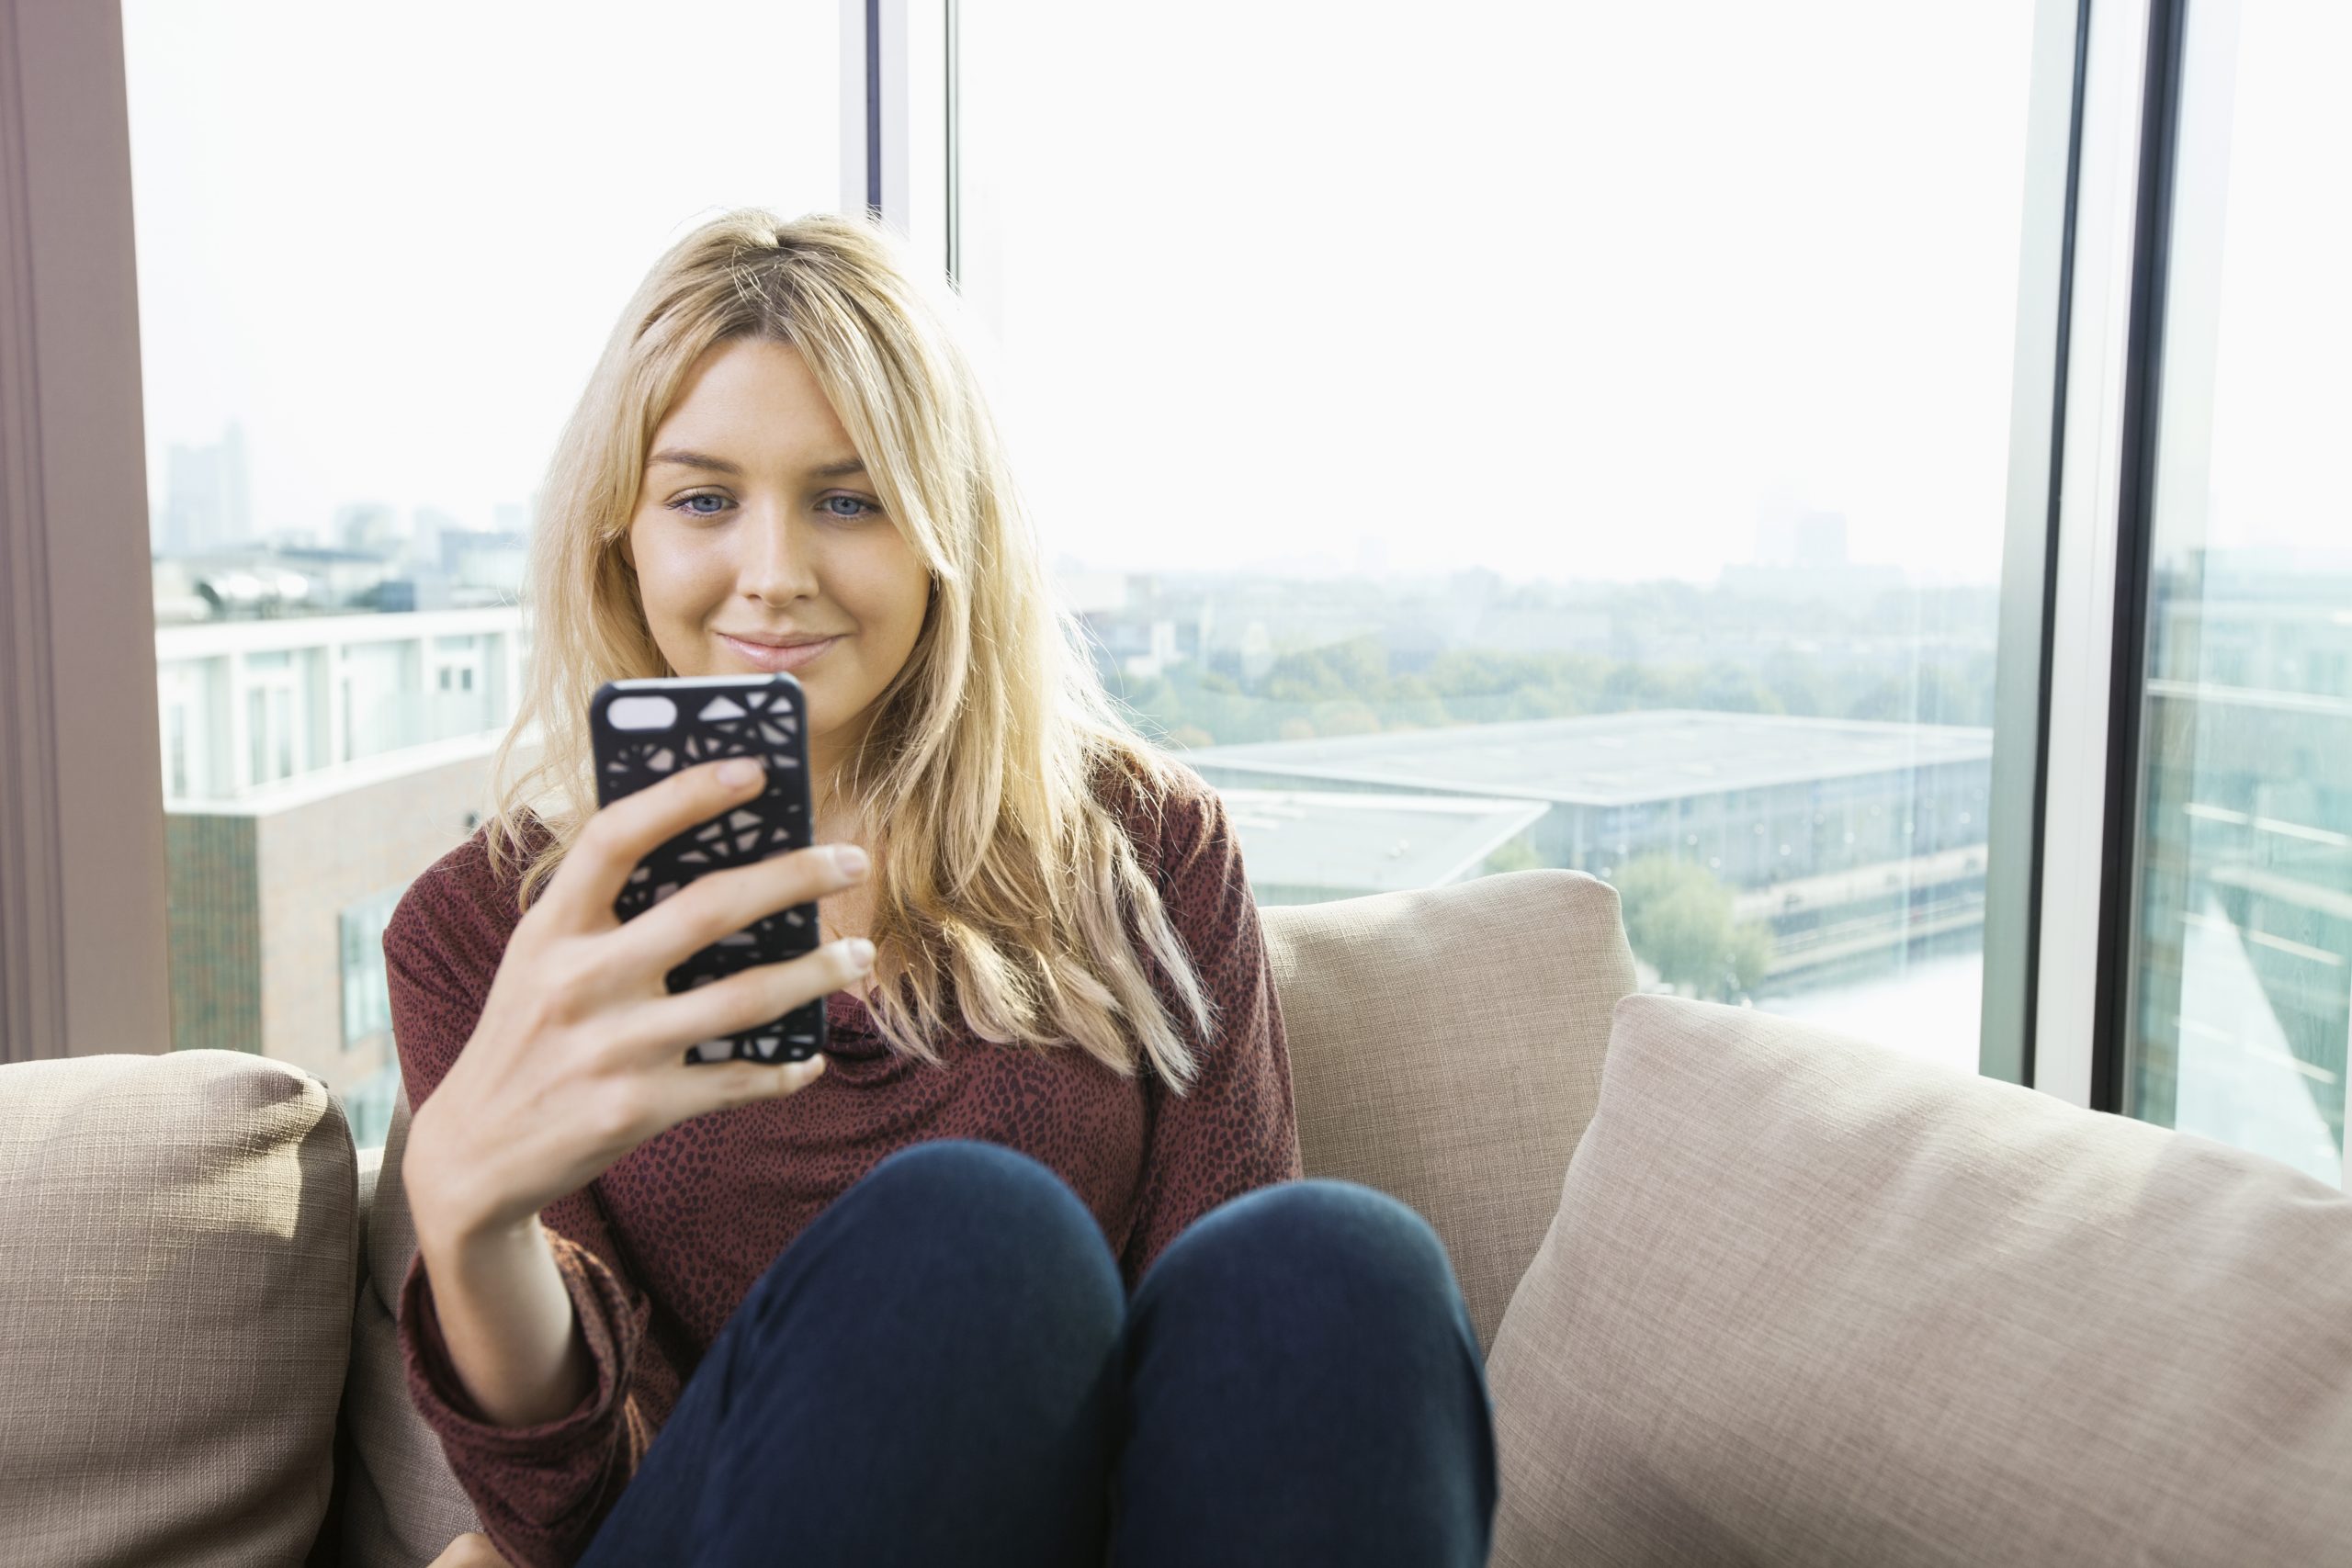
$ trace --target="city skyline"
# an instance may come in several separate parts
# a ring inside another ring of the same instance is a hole
[[[463,509],[437,501],[397,504],[379,499],[337,501],[327,517],[266,529],[254,520],[243,499],[250,490],[251,446],[240,420],[231,419],[219,442],[209,445],[169,444],[160,500],[150,517],[150,540],[159,559],[238,547],[370,548],[400,555],[412,542],[428,558],[433,536],[452,531],[511,535],[527,531],[537,502],[492,501]],[[1840,512],[1799,509],[1782,496],[1757,515],[1750,554],[1715,563],[1713,574],[1665,574],[1659,578],[1588,578],[1503,570],[1498,574],[1516,583],[1561,585],[1659,581],[1757,586],[1767,574],[1870,573],[1885,589],[1996,587],[1993,579],[1915,577],[1900,563],[1858,560],[1849,547],[1849,520]],[[1388,561],[1386,535],[1357,535],[1351,554],[1280,553],[1231,562],[1140,566],[1060,550],[1054,566],[1062,574],[1183,575],[1207,569],[1275,578],[1398,580],[1423,576]],[[368,537],[357,537],[353,525],[363,516],[373,525]],[[1498,570],[1481,563],[1464,563],[1476,570]]]

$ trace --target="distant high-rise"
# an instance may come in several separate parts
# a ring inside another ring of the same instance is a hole
[[[1848,518],[1840,513],[1800,510],[1778,502],[1767,507],[1758,525],[1756,559],[1753,563],[1727,563],[1719,579],[1724,589],[1738,596],[1793,602],[1838,602],[1864,606],[1881,594],[1901,589],[1906,581],[1902,569],[1889,564],[1856,562],[1850,558]]]
[[[345,504],[336,510],[334,533],[336,541],[343,548],[394,558],[409,538],[394,507],[379,502],[356,502]]]
[[[413,510],[409,547],[413,561],[418,563],[437,563],[443,555],[441,541],[445,536],[467,531],[467,525],[456,515],[441,508],[431,506],[419,506]]]
[[[218,443],[198,446],[172,444],[167,450],[166,495],[159,542],[164,554],[187,554],[243,543],[253,537],[246,446],[241,423],[231,420]]]
[[[1769,514],[1758,521],[1756,564],[1768,567],[1816,569],[1843,567],[1849,563],[1848,520],[1842,513],[1815,512],[1792,514]]]

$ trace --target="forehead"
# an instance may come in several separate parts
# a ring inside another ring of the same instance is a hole
[[[736,462],[826,462],[855,455],[849,436],[797,347],[766,339],[737,339],[714,345],[696,361],[653,435],[653,453],[677,446]]]

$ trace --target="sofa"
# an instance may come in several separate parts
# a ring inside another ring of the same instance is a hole
[[[1536,870],[1437,889],[1261,911],[1290,1043],[1306,1170],[1388,1190],[1427,1216],[1446,1244],[1488,1365],[1503,1476],[1493,1562],[1501,1564],[2120,1562],[2352,1563],[2352,1201],[2273,1162],[1747,1010],[1640,994],[1611,887],[1574,873]],[[405,1106],[380,1151],[355,1152],[337,1100],[299,1068],[235,1052],[198,1051],[20,1063],[0,1069],[0,1563],[386,1567],[428,1562],[474,1520],[432,1437],[408,1408],[390,1309],[414,1242],[399,1179]]]

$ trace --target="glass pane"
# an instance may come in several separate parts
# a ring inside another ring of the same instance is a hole
[[[413,3],[392,11],[272,0],[123,0],[157,620],[160,725],[165,725],[175,1044],[254,1051],[296,1062],[346,1096],[363,1137],[381,1138],[393,1053],[383,1030],[346,1031],[374,1016],[381,953],[351,955],[316,911],[352,908],[422,870],[465,838],[519,686],[516,594],[540,474],[621,304],[666,246],[720,209],[758,204],[788,215],[836,206],[840,184],[839,6],[695,0],[664,6]],[[764,86],[747,91],[712,62],[757,60]]]
[[[2313,196],[2343,185],[2352,109],[2337,78],[2352,52],[2352,12],[2335,6],[2250,6],[2222,0],[2189,7],[2165,360],[2145,682],[2132,977],[2124,1103],[2130,1113],[2263,1152],[2333,1183],[2342,1182],[2347,1032],[2352,1030],[2352,517],[2339,463],[2352,415],[2352,299],[2341,282],[2352,235],[2344,203]]]
[[[339,912],[342,957],[343,1046],[346,1048],[383,1044],[381,1037],[390,1027],[388,984],[382,951],[382,935],[405,889],[405,885],[375,895]]]
[[[967,0],[961,14],[964,292],[995,335],[1009,426],[1049,548],[1126,702],[1227,796],[1261,901],[1337,898],[1539,865],[1577,868],[1618,885],[1645,984],[1810,1018],[1974,1071],[1978,1056],[1991,717],[2032,0],[1929,8],[1851,0],[1647,6],[1587,1],[1510,9],[1501,28],[1441,8],[1334,10],[1217,0],[1166,14],[1066,0]]]

